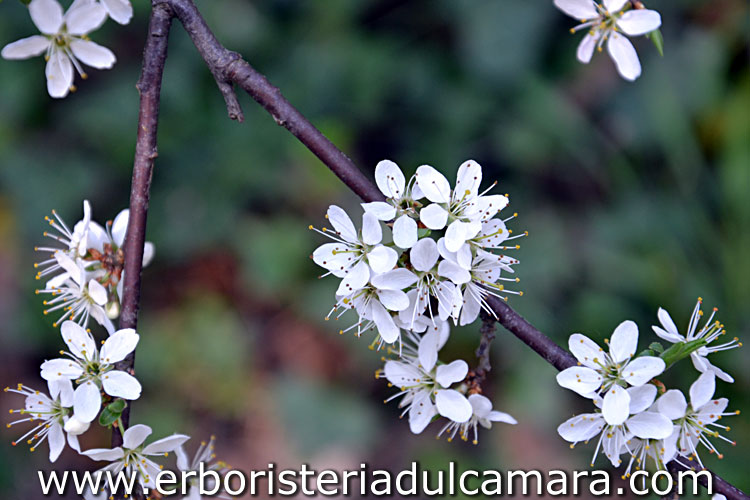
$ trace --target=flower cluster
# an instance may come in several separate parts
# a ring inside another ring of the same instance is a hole
[[[36,264],[37,278],[46,280],[45,288],[36,292],[52,295],[46,302],[45,314],[55,311],[63,313],[53,325],[59,329],[67,350],[60,351],[61,357],[41,363],[41,377],[47,382],[48,394],[19,383],[15,388],[6,387],[5,392],[18,394],[24,397],[23,407],[9,411],[16,419],[7,424],[8,428],[31,423],[30,428],[13,445],[25,440],[32,452],[46,441],[49,447],[49,460],[55,463],[67,444],[72,450],[96,460],[110,463],[100,470],[116,473],[124,469],[137,474],[141,487],[151,488],[156,475],[162,466],[155,461],[172,451],[176,452],[178,469],[193,470],[202,462],[209,468],[220,470],[222,466],[213,463],[213,437],[209,444],[203,443],[192,461],[188,460],[182,445],[190,438],[185,434],[176,434],[145,445],[152,428],[139,424],[125,429],[121,415],[128,402],[140,398],[142,387],[133,374],[118,368],[118,364],[134,352],[141,336],[132,329],[115,330],[111,318],[117,317],[122,293],[124,254],[123,248],[128,224],[128,210],[123,210],[113,221],[101,226],[92,220],[90,204],[84,200],[84,217],[71,228],[54,212],[47,220],[55,231],[43,234],[55,242],[50,246],[35,249],[48,255],[46,259]],[[108,427],[117,426],[123,433],[123,445],[110,449],[93,449],[82,451],[78,439],[96,420],[100,425]],[[107,338],[98,343],[91,330],[87,328],[89,318],[95,319],[108,333]],[[143,265],[150,261],[154,252],[153,245],[147,242],[144,251]],[[86,499],[107,498],[106,492],[88,492]],[[184,498],[200,499],[197,489],[191,487]]]
[[[129,23],[133,13],[130,0],[74,0],[66,12],[57,0],[31,0],[28,5],[30,17],[40,34],[18,40],[3,47],[0,55],[6,59],[25,59],[43,54],[46,61],[46,75],[48,92],[51,97],[58,98],[66,97],[70,91],[75,90],[74,81],[74,70],[85,80],[87,76],[82,64],[98,69],[108,69],[113,67],[116,57],[110,50],[90,40],[88,34],[102,26],[108,17],[121,24]]]
[[[659,29],[661,25],[661,16],[657,11],[641,8],[630,8],[634,5],[628,0],[603,0],[599,3],[593,0],[554,0],[554,4],[566,14],[580,21],[579,25],[571,28],[571,34],[581,30],[589,30],[577,48],[577,59],[584,64],[589,63],[595,50],[602,51],[605,43],[609,54],[616,66],[619,73],[624,79],[632,81],[641,75],[641,65],[634,47],[625,35],[632,36],[646,35]]]
[[[115,332],[112,320],[119,316],[124,278],[123,266],[125,257],[123,247],[129,219],[129,209],[122,210],[115,219],[104,227],[92,220],[90,202],[84,201],[83,206],[84,216],[71,229],[55,211],[46,219],[52,230],[44,232],[44,236],[54,242],[49,246],[39,246],[34,249],[44,254],[46,258],[35,264],[37,271],[36,279],[45,281],[45,287],[35,292],[52,297],[43,302],[46,307],[44,314],[59,314],[54,327],[67,318],[75,321],[86,329],[91,317],[111,334]],[[154,256],[154,245],[147,241],[144,248],[143,265],[148,265]]]
[[[573,446],[577,443],[597,439],[592,465],[601,449],[615,468],[623,463],[622,455],[630,455],[623,475],[628,476],[633,468],[643,468],[649,459],[661,470],[672,460],[696,461],[703,466],[698,454],[700,446],[722,457],[710,439],[715,438],[735,444],[718,432],[729,428],[717,422],[723,417],[740,413],[726,411],[729,402],[726,398],[714,399],[716,376],[731,382],[731,377],[704,359],[709,353],[741,346],[737,339],[713,348],[708,345],[724,333],[723,326],[711,316],[699,331],[698,324],[702,315],[699,299],[685,335],[681,335],[668,313],[660,308],[658,314],[661,325],[652,327],[658,336],[676,344],[665,351],[658,343],[651,344],[650,351],[637,356],[638,328],[632,321],[625,321],[617,327],[608,343],[608,352],[584,335],[574,333],[569,340],[569,348],[578,361],[578,366],[568,368],[557,375],[558,384],[591,400],[597,409],[593,412],[574,416],[558,427],[558,433]],[[663,384],[653,378],[662,374],[668,366],[687,356],[691,357],[697,369],[702,373],[689,389],[690,402],[679,389],[666,390]],[[649,355],[661,352],[659,356]]]
[[[513,235],[505,224],[516,215],[503,219],[495,216],[508,205],[508,197],[481,191],[482,169],[474,160],[465,161],[458,169],[455,186],[433,167],[422,165],[408,181],[393,161],[383,160],[375,168],[375,180],[386,201],[364,203],[361,229],[357,229],[348,214],[338,206],[331,205],[325,215],[333,228],[313,229],[334,241],[317,247],[312,256],[314,262],[341,280],[336,292],[336,303],[327,318],[355,310],[357,321],[339,333],[354,330],[358,336],[370,329],[377,331],[377,348],[398,343],[399,360],[387,361],[382,374],[392,384],[403,389],[401,406],[408,408],[411,430],[419,434],[438,414],[450,420],[444,431],[453,437],[459,429],[464,437],[479,424],[486,426],[493,420],[512,421],[511,417],[492,411],[490,402],[478,394],[472,399],[465,397],[472,388],[462,382],[467,377],[468,365],[460,359],[446,366],[437,362],[437,353],[449,336],[449,319],[460,326],[474,323],[481,310],[495,316],[486,299],[491,296],[506,299],[508,294],[523,294],[506,288],[505,283],[516,283],[513,267],[519,261],[501,252],[520,248],[512,240],[527,234]]]

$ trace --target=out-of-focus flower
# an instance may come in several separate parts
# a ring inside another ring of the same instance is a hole
[[[87,0],[75,0],[65,14],[57,0],[32,0],[29,5],[29,11],[32,20],[41,33],[6,45],[0,53],[4,59],[25,59],[45,54],[47,86],[49,95],[54,98],[63,98],[73,89],[74,67],[84,80],[87,76],[80,63],[99,69],[108,69],[114,65],[116,58],[110,50],[89,40],[87,35],[101,26],[107,18],[107,12],[101,4]]]
[[[174,450],[177,457],[177,468],[184,473],[193,471],[198,473],[202,463],[204,471],[211,470],[220,472],[226,468],[226,463],[219,461],[215,461],[214,445],[215,437],[212,435],[208,442],[202,441],[194,456],[190,459],[182,446]],[[198,486],[197,475],[190,475],[188,480],[190,488],[183,500],[201,500],[204,498],[215,498],[228,499],[229,497],[222,494],[207,496],[201,496]],[[207,476],[206,481],[203,487],[205,491],[211,491],[218,489],[216,484],[211,476]]]
[[[594,397],[599,391],[605,391],[601,412],[610,424],[622,424],[629,416],[630,393],[621,385],[626,383],[636,387],[642,386],[664,371],[666,364],[661,358],[650,356],[641,356],[631,360],[636,351],[638,339],[638,328],[633,321],[623,321],[615,330],[609,343],[609,354],[592,340],[581,334],[572,334],[569,340],[569,348],[582,366],[569,367],[557,375],[559,385],[572,390],[585,397]]]
[[[460,422],[451,421],[446,424],[438,434],[439,438],[444,432],[448,437],[448,441],[452,441],[457,432],[462,440],[467,441],[472,433],[473,437],[472,444],[478,444],[478,425],[490,430],[493,422],[501,422],[511,424],[517,424],[517,421],[510,415],[506,413],[494,410],[491,401],[486,397],[480,394],[472,394],[467,398],[472,408],[472,416],[468,421],[459,423]]]
[[[107,339],[99,351],[91,334],[73,321],[65,321],[61,328],[62,336],[70,352],[60,351],[68,357],[45,361],[41,366],[41,375],[45,380],[54,381],[66,379],[75,381],[79,384],[74,393],[73,404],[75,417],[82,422],[91,422],[97,415],[102,403],[101,390],[111,396],[132,400],[139,399],[141,392],[141,385],[133,376],[123,371],[116,370],[114,364],[122,360],[134,350],[139,340],[139,336],[133,329],[123,329],[116,332]]]
[[[589,0],[554,0],[554,4],[566,14],[580,21],[580,24],[571,29],[572,33],[582,30],[589,30],[577,48],[577,59],[583,63],[589,63],[595,50],[602,50],[603,43],[607,42],[607,50],[622,77],[631,82],[641,75],[641,65],[636,51],[631,42],[623,35],[636,36],[647,34],[661,27],[661,16],[657,11],[645,9],[629,9],[631,3],[627,0],[604,0],[600,3]]]
[[[78,421],[72,415],[73,398],[74,393],[71,382],[67,380],[48,381],[49,396],[39,391],[20,384],[15,389],[6,387],[4,392],[12,392],[25,396],[25,407],[21,409],[11,409],[10,414],[18,414],[23,417],[7,424],[8,428],[18,424],[29,422],[39,422],[15,442],[11,443],[15,446],[19,442],[25,440],[32,452],[47,440],[49,447],[49,462],[55,462],[60,455],[65,446],[66,438],[70,447],[79,452],[80,448],[77,437],[88,429],[89,424]]]
[[[109,16],[118,23],[124,25],[128,24],[132,18],[133,14],[133,9],[129,0],[99,0]]]
[[[682,335],[676,326],[669,313],[664,308],[659,308],[658,315],[661,326],[651,326],[655,334],[664,340],[673,343],[684,343],[702,339],[706,344],[691,352],[691,359],[696,369],[703,373],[710,371],[723,381],[731,383],[735,380],[728,374],[710,362],[707,358],[711,353],[737,348],[743,346],[737,337],[720,345],[710,345],[715,341],[726,334],[724,327],[718,320],[714,321],[714,317],[718,309],[714,308],[711,314],[699,330],[698,325],[703,314],[701,309],[702,299],[699,297],[690,319],[686,334]]]
[[[658,411],[674,421],[679,430],[679,437],[677,443],[679,454],[691,461],[695,459],[703,467],[701,460],[698,454],[698,444],[702,445],[720,458],[724,457],[708,438],[716,438],[735,445],[736,443],[721,435],[719,430],[730,430],[727,426],[717,423],[722,417],[739,414],[739,411],[731,412],[725,412],[728,405],[728,398],[712,399],[715,391],[715,374],[709,371],[700,375],[690,388],[690,403],[689,406],[682,392],[676,389],[669,390],[658,399],[657,404]]]
[[[150,488],[155,487],[155,480],[160,470],[160,466],[148,457],[163,456],[176,450],[190,438],[186,435],[177,434],[155,441],[148,445],[144,446],[145,441],[152,432],[151,427],[141,424],[130,426],[123,434],[123,446],[110,449],[89,449],[80,453],[96,461],[107,461],[111,463],[100,470],[105,471],[112,471],[113,476],[126,469],[131,475],[137,473],[139,482],[143,487]]]

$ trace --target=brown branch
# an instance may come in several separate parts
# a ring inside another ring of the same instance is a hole
[[[124,283],[121,314],[119,324],[120,328],[136,328],[137,324],[140,296],[142,262],[143,258],[149,197],[154,161],[157,156],[157,134],[161,84],[167,53],[168,37],[173,15],[168,5],[164,4],[153,7],[144,51],[142,73],[136,88],[140,91],[140,105],[130,201],[130,213],[124,247]],[[135,351],[118,364],[117,368],[134,374]],[[112,436],[112,447],[122,446],[121,429],[114,428]],[[122,414],[121,420],[125,428],[129,427],[130,405],[128,405]]]
[[[233,83],[242,88],[272,115],[276,122],[286,128],[306,146],[353,191],[365,201],[377,201],[385,199],[382,194],[342,151],[335,146],[283,97],[279,90],[238,55],[222,46],[208,27],[192,0],[152,0],[153,9],[144,56],[143,72],[138,87],[141,93],[139,124],[131,197],[131,212],[126,243],[125,286],[121,328],[136,326],[140,287],[140,277],[151,176],[156,155],[156,138],[161,80],[166,57],[167,39],[172,16],[179,18],[215,79],[225,100],[230,118],[242,121],[243,115],[232,87]],[[498,322],[559,370],[575,365],[576,359],[528,322],[503,301],[490,296],[488,301],[497,318]],[[711,472],[715,491],[724,494],[729,500],[750,500],[743,492]],[[130,357],[123,362],[124,367],[132,371],[134,358]],[[122,442],[116,431],[113,435],[113,445]],[[479,361],[489,348],[489,336]]]

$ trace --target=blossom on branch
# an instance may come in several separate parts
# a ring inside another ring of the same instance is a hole
[[[580,21],[579,25],[571,28],[571,34],[581,30],[589,30],[577,48],[577,59],[583,63],[589,63],[595,50],[601,51],[605,42],[610,56],[614,62],[620,75],[625,79],[632,81],[641,75],[641,66],[636,50],[626,36],[639,36],[655,31],[661,26],[661,16],[657,11],[645,9],[630,9],[630,2],[626,0],[601,0],[601,4],[591,0],[554,0],[554,4],[566,14]]]
[[[472,407],[472,416],[468,421],[462,422],[450,421],[442,428],[438,435],[439,438],[444,432],[448,437],[448,441],[452,441],[458,433],[462,440],[468,441],[471,435],[473,444],[478,444],[478,425],[490,430],[493,422],[500,422],[514,425],[518,423],[512,416],[504,412],[493,410],[492,402],[486,397],[480,394],[471,394],[467,398]]]
[[[107,12],[101,4],[87,0],[75,0],[65,14],[57,0],[30,0],[29,11],[32,20],[41,33],[6,45],[0,53],[4,59],[26,59],[44,54],[47,63],[45,70],[49,95],[54,98],[65,98],[71,90],[75,90],[74,83],[74,68],[84,80],[88,77],[80,63],[99,69],[110,69],[117,59],[110,50],[89,40],[87,35],[101,26],[107,18]]]

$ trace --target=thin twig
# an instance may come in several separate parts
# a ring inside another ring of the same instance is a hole
[[[145,233],[145,219],[148,202],[148,191],[156,148],[156,125],[161,77],[166,55],[166,39],[172,14],[180,20],[215,78],[227,105],[229,117],[242,121],[242,115],[238,102],[232,91],[231,83],[238,85],[270,113],[276,122],[286,128],[297,138],[364,201],[380,201],[385,198],[373,183],[359,170],[349,158],[332,143],[283,97],[280,91],[238,55],[222,46],[211,31],[192,0],[152,0],[153,8],[149,38],[144,56],[144,71],[139,87],[142,93],[138,143],[134,173],[133,193],[131,197],[131,218],[128,231],[139,232],[138,237],[129,234],[130,264],[126,263],[126,270],[133,269],[130,279],[126,274],[125,295],[130,295],[127,317],[124,303],[121,327],[126,320],[135,325],[140,284],[140,271]],[[501,324],[559,370],[575,365],[575,358],[532,325],[501,300],[489,297],[488,302]],[[711,472],[715,492],[721,493],[731,500],[750,500],[743,492]],[[138,219],[134,218],[133,208],[139,209]],[[136,191],[136,178],[139,186]]]
[[[154,161],[157,156],[157,133],[161,84],[167,54],[168,36],[173,16],[168,4],[153,7],[144,51],[142,73],[137,86],[140,93],[140,102],[138,126],[130,200],[130,211],[127,231],[124,246],[124,283],[121,314],[119,324],[120,328],[136,328],[137,324],[140,296],[142,262],[143,258],[149,197]],[[134,374],[135,351],[117,365],[118,369]],[[121,429],[113,429],[112,440],[112,447],[122,446]],[[131,404],[122,413],[122,424],[127,428],[129,424]]]

